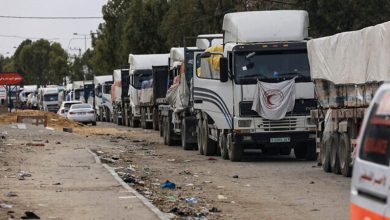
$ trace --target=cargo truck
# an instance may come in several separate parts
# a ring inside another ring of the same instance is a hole
[[[111,98],[111,86],[113,83],[113,76],[111,75],[104,75],[102,76],[96,76],[94,77],[94,81],[95,93],[94,91],[95,99],[95,109],[97,120],[107,122],[111,122],[112,116],[112,110],[113,110]]]
[[[129,87],[129,69],[127,68],[124,68],[120,69],[114,70],[113,75],[113,84],[111,90],[111,97],[113,105],[113,122],[119,125],[124,125],[128,126],[128,119],[127,121],[128,116],[124,110],[126,105],[128,107],[129,99],[128,91]]]
[[[152,67],[166,65],[169,55],[170,54],[159,54],[141,55],[129,54],[129,74],[130,78],[129,93],[129,104],[125,110],[128,115],[129,125],[132,127],[138,127],[141,123],[141,107],[140,102],[142,85],[151,84],[152,76]],[[144,122],[145,122],[144,126],[146,129],[146,123],[151,124],[153,120],[152,117],[152,112],[150,112],[151,108],[142,108],[147,112],[143,112]],[[142,98],[151,98],[149,97],[143,96]],[[143,103],[146,104],[146,102]]]
[[[234,161],[242,161],[244,150],[251,149],[261,150],[262,154],[275,155],[290,155],[293,148],[296,158],[312,160],[316,158],[315,133],[316,125],[311,121],[310,110],[316,107],[316,103],[314,92],[314,86],[310,78],[310,72],[306,44],[308,36],[309,19],[307,11],[291,10],[261,11],[230,13],[225,15],[223,22],[224,40],[220,53],[218,48],[210,48],[208,52],[197,54],[197,67],[198,74],[194,75],[193,95],[194,108],[197,113],[197,124],[198,148],[201,154],[209,155],[220,154],[222,158]]]
[[[388,64],[390,59],[390,22],[381,24],[356,31],[342,33],[327,37],[310,40],[308,43],[308,48],[311,72],[311,77],[315,84],[316,93],[318,98],[318,109],[311,111],[317,126],[317,136],[316,140],[317,148],[320,153],[319,161],[322,165],[323,170],[327,172],[340,173],[345,176],[351,176],[353,159],[351,155],[356,145],[356,142],[366,110],[373,98],[376,91],[383,82],[390,80],[390,68]],[[378,146],[374,140],[372,148]]]
[[[59,108],[59,90],[57,86],[49,86],[45,88],[39,88],[38,93],[38,101],[39,109],[44,111],[57,112]]]
[[[222,43],[222,34],[205,34],[196,37],[196,47],[172,48],[170,52],[169,73],[170,77],[168,81],[170,89],[168,89],[165,101],[166,103],[159,106],[160,124],[161,130],[160,134],[164,139],[164,143],[168,145],[173,145],[180,144],[184,150],[191,150],[197,147],[196,119],[196,115],[193,108],[192,93],[192,81],[194,73],[194,54],[202,52],[208,47],[213,45]]]

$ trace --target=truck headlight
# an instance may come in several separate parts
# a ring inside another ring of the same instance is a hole
[[[241,127],[251,127],[251,122],[253,121],[249,120],[238,120],[238,126]]]

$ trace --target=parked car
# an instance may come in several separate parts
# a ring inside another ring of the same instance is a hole
[[[353,170],[351,191],[350,220],[365,219],[388,219],[390,215],[389,212],[390,209],[389,190],[388,182],[390,178],[390,170],[389,166],[390,158],[390,84],[384,84],[378,90],[365,115],[357,143],[357,150]]]
[[[91,124],[95,126],[96,124],[96,115],[92,105],[88,104],[73,104],[70,108],[68,112],[67,117],[70,121],[71,120],[83,123],[93,123]]]
[[[67,114],[70,108],[73,104],[82,104],[82,102],[80,101],[63,101],[61,105],[59,110],[58,110],[57,114],[64,117],[67,117]]]

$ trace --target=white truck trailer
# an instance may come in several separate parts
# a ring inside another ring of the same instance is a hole
[[[220,153],[222,158],[234,161],[241,161],[245,149],[260,149],[262,153],[276,155],[289,155],[294,148],[295,158],[312,160],[317,158],[315,142],[315,124],[311,122],[310,111],[316,107],[313,82],[311,82],[306,43],[308,36],[309,19],[307,11],[282,10],[280,11],[261,11],[230,13],[225,15],[223,23],[224,38],[223,53],[208,52],[198,55],[201,59],[200,73],[194,79],[194,107],[197,113],[198,148],[201,154],[209,155]],[[219,59],[215,56],[224,55]]]
[[[95,111],[97,115],[96,116],[99,121],[110,122],[111,122],[112,116],[113,106],[112,108],[111,93],[111,88],[113,81],[113,76],[111,75],[104,75],[102,76],[96,76],[94,77],[94,81],[95,93],[94,91],[95,99]]]
[[[57,86],[49,86],[45,88],[39,88],[38,93],[38,101],[39,109],[44,111],[57,112],[59,108],[59,90]]]
[[[140,125],[141,113],[141,105],[140,107],[142,83],[151,83],[152,77],[152,66],[160,66],[164,65],[168,62],[169,54],[157,54],[141,55],[129,54],[129,65],[130,63],[129,72],[130,77],[129,96],[129,104],[128,109],[124,110],[128,112],[129,118],[129,123],[131,127],[137,127]],[[143,116],[145,117],[145,123],[149,124],[153,122],[153,113],[150,108],[144,108]],[[148,97],[142,97],[145,102],[142,104],[146,104],[147,100],[150,100],[150,96]],[[146,124],[144,127],[146,128]]]
[[[312,111],[313,118],[315,119],[317,126],[317,135],[316,142],[320,155],[319,159],[324,171],[351,176],[353,159],[351,153],[356,145],[356,141],[366,109],[369,105],[376,91],[381,83],[390,80],[390,22],[381,24],[356,31],[341,33],[333,36],[310,40],[308,43],[308,48],[311,72],[311,77],[315,83],[315,87],[318,98],[318,109]],[[378,146],[374,139],[372,149]]]

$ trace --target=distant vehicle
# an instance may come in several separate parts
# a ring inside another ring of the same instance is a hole
[[[22,90],[19,94],[19,98],[21,102],[25,105],[27,104],[28,99],[28,95],[32,93],[36,93],[38,90],[37,85],[25,85],[22,89]]]
[[[66,117],[68,112],[70,108],[73,104],[82,104],[82,102],[78,101],[63,101],[61,105],[57,113],[57,114],[61,116]]]
[[[96,76],[94,77],[94,81],[95,93],[94,91],[95,99],[95,107],[97,115],[97,117],[100,121],[111,122],[112,115],[113,109],[111,98],[111,87],[113,83],[113,76],[111,75],[104,75],[102,76]]]
[[[59,107],[59,102],[58,98],[59,94],[59,90],[58,87],[51,86],[51,87],[44,88],[40,88],[38,92],[38,101],[39,109],[41,110],[53,112],[57,112]]]
[[[366,113],[362,125],[360,134],[358,139],[356,155],[353,169],[351,193],[350,220],[371,219],[389,219],[389,194],[387,181],[390,169],[389,167],[390,157],[389,145],[390,141],[390,84],[384,84],[379,88]]]
[[[67,115],[67,118],[70,120],[83,123],[92,123],[95,127],[96,123],[96,115],[92,105],[88,104],[73,104],[70,108]]]

